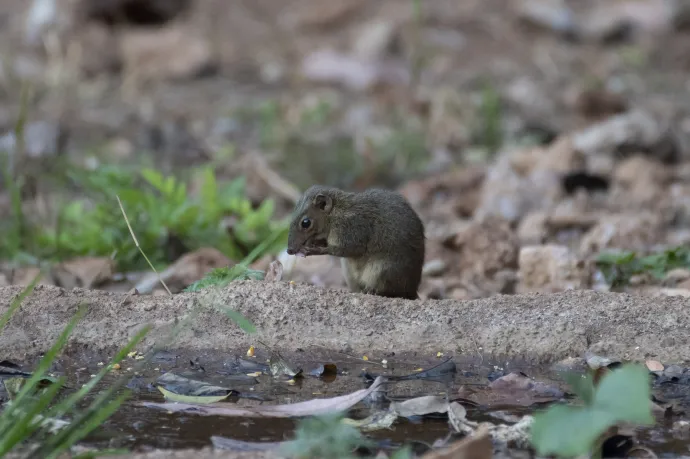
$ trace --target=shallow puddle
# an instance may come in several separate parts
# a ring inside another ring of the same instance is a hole
[[[229,406],[248,406],[260,404],[284,404],[343,395],[366,388],[362,373],[393,375],[407,375],[439,365],[445,358],[405,356],[387,356],[387,368],[381,367],[382,356],[365,361],[326,351],[318,354],[299,353],[283,357],[295,366],[304,370],[305,376],[295,384],[263,374],[256,377],[258,384],[237,381],[237,375],[226,375],[236,358],[233,354],[209,353],[194,355],[163,353],[135,375],[133,368],[138,361],[129,358],[122,362],[120,370],[114,371],[105,378],[103,386],[110,384],[122,374],[132,375],[129,385],[133,395],[101,428],[81,443],[98,448],[125,448],[136,451],[158,448],[174,449],[199,448],[211,445],[211,436],[220,436],[247,442],[277,442],[291,439],[297,421],[292,419],[203,416],[187,413],[171,413],[165,410],[142,406],[142,402],[164,402],[164,396],[151,384],[165,372],[237,390],[240,396],[228,398]],[[512,372],[520,371],[557,392],[568,388],[547,369],[515,362],[501,363],[487,359],[454,357],[456,375],[449,381],[400,381],[388,386],[388,399],[399,400],[427,395],[444,395],[448,392],[454,399],[469,391],[485,389],[490,381]],[[417,450],[423,451],[437,441],[447,437],[450,428],[445,414],[416,418],[398,418],[392,429],[383,429],[365,434],[379,442],[380,446],[393,448],[412,442]],[[638,441],[661,457],[673,457],[690,454],[690,438],[679,439],[680,435],[671,433],[673,422],[685,417],[677,414],[687,406],[688,391],[676,383],[662,390],[657,387],[653,394],[672,393],[676,400],[673,413],[666,422],[639,432]],[[499,403],[471,405],[463,403],[467,408],[468,420],[498,423],[510,422],[546,405],[542,403],[516,403],[501,407]],[[106,355],[101,357],[81,355],[60,360],[54,373],[67,375],[70,387],[80,387],[102,368],[99,362],[107,363]],[[312,369],[326,363],[334,363],[339,371],[337,377],[321,378],[305,375]],[[361,401],[347,415],[354,419],[364,418],[381,408]],[[240,355],[242,359],[265,362],[268,355],[259,354],[254,359]]]

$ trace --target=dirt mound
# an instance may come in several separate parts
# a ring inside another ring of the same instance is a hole
[[[140,352],[167,337],[179,321],[189,316],[189,323],[169,347],[192,349],[224,349],[228,351],[246,348],[258,339],[268,345],[287,350],[306,349],[315,346],[358,353],[396,352],[478,354],[523,358],[537,362],[548,362],[571,356],[580,356],[587,350],[630,358],[653,358],[669,361],[685,361],[690,353],[689,333],[690,313],[687,299],[680,297],[647,297],[589,291],[568,291],[555,294],[502,295],[472,301],[438,300],[414,301],[396,300],[282,282],[241,281],[223,290],[197,294],[188,293],[172,296],[133,296],[97,291],[39,286],[14,316],[0,336],[0,348],[4,349],[3,359],[19,359],[46,351],[82,303],[88,304],[88,311],[72,335],[72,345],[84,346],[92,350],[105,350],[122,345],[147,323],[153,326]],[[257,335],[249,337],[218,308],[231,308],[245,315],[256,326]],[[0,312],[6,310],[12,299],[22,291],[20,287],[0,288]]]

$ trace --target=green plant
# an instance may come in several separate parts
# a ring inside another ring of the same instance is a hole
[[[503,121],[501,100],[498,92],[490,83],[485,83],[481,93],[480,114],[480,124],[477,132],[479,143],[488,149],[490,154],[496,153],[503,143]]]
[[[235,280],[263,280],[264,276],[264,271],[252,270],[239,264],[232,267],[215,268],[207,274],[201,279],[188,286],[184,291],[189,292],[196,292],[211,287],[223,287]]]
[[[61,209],[56,228],[37,228],[36,235],[36,258],[61,259],[82,255],[109,256],[114,254],[120,269],[137,269],[146,267],[120,211],[116,197],[119,197],[142,249],[149,255],[153,264],[160,267],[170,262],[178,254],[170,254],[170,247],[180,243],[188,251],[204,246],[215,247],[232,259],[241,259],[260,243],[276,233],[280,233],[274,244],[265,248],[267,252],[277,252],[287,234],[287,223],[273,221],[274,204],[272,200],[266,200],[255,210],[244,194],[244,178],[239,178],[219,186],[212,168],[200,169],[201,183],[199,194],[189,195],[186,183],[173,177],[166,177],[154,169],[131,171],[120,167],[104,166],[95,171],[88,172],[80,171],[72,172],[71,179],[84,190],[90,199],[70,202]],[[0,241],[0,257],[17,259],[17,248],[14,242]],[[231,225],[222,225],[226,218],[234,221]]]
[[[597,258],[596,263],[605,279],[612,287],[616,287],[628,284],[632,276],[647,273],[660,280],[665,276],[668,271],[678,268],[690,268],[690,248],[683,246],[679,246],[645,256],[641,256],[631,251],[601,253]]]
[[[306,418],[300,421],[296,429],[294,440],[288,443],[281,452],[289,457],[305,459],[310,458],[329,458],[346,459],[358,457],[353,452],[356,448],[364,446],[371,446],[372,442],[364,437],[358,429],[354,427],[341,422],[342,418],[341,412],[327,415]]]
[[[65,328],[55,343],[39,362],[31,377],[27,379],[11,402],[7,403],[0,417],[0,457],[10,452],[24,454],[28,457],[55,458],[85,437],[111,416],[128,396],[128,391],[115,395],[128,381],[124,378],[99,394],[85,409],[79,410],[78,406],[111,369],[113,365],[121,361],[143,338],[148,331],[148,327],[143,328],[99,373],[80,389],[56,403],[58,393],[64,387],[65,377],[58,378],[46,387],[42,385],[47,379],[47,372],[53,362],[66,343],[73,329],[86,312],[86,307],[81,306],[75,315]],[[0,321],[3,327],[20,306],[24,298],[32,292],[39,278],[37,276],[12,303]],[[52,423],[47,421],[69,415],[73,419],[65,426],[60,428],[55,432],[51,432]]]
[[[600,383],[595,388],[592,376],[567,375],[567,379],[574,392],[583,401],[583,406],[556,405],[535,416],[531,434],[532,444],[540,456],[551,455],[562,457],[572,457],[591,453],[593,457],[601,457],[601,447],[602,437],[609,428],[623,422],[645,425],[651,425],[654,421],[651,413],[649,376],[645,367],[634,364],[626,364],[620,368],[609,372],[602,378]]]

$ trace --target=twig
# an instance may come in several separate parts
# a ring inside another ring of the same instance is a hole
[[[136,246],[149,265],[151,269],[155,272],[159,280],[169,295],[172,296],[172,294],[160,275],[148,258],[142,249],[134,233],[124,209],[124,208],[118,195],[116,195],[117,200],[131,235],[134,241]]]

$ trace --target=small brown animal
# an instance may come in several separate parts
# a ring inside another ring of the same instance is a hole
[[[370,189],[360,193],[348,192],[332,187],[314,185],[305,192],[295,207],[289,232],[287,253],[301,257],[326,254],[340,258],[346,282],[351,291],[374,294],[379,296],[418,299],[418,289],[421,279],[425,253],[425,237],[423,222],[402,195],[396,192],[382,189]]]

